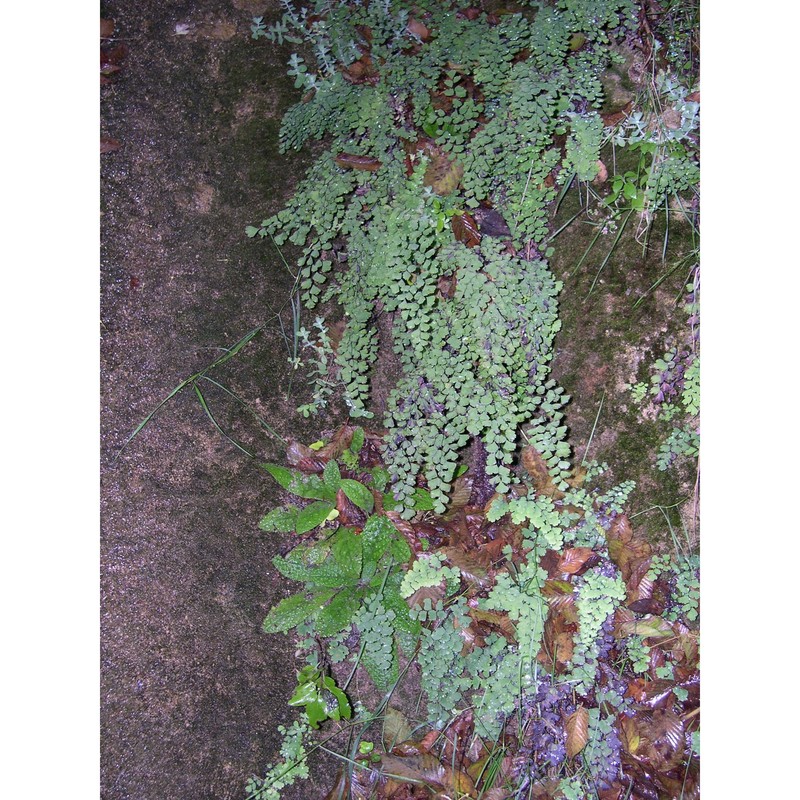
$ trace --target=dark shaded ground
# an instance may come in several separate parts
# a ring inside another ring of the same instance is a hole
[[[101,787],[105,799],[242,798],[246,778],[274,758],[280,745],[275,726],[292,718],[286,702],[293,688],[293,654],[285,638],[261,634],[260,622],[278,597],[289,592],[269,563],[278,545],[257,532],[258,519],[274,502],[272,480],[215,431],[189,388],[174,398],[115,461],[122,444],[135,427],[180,381],[209,364],[248,331],[267,321],[268,329],[213,376],[247,400],[271,424],[303,435],[302,424],[290,411],[305,398],[298,394],[286,403],[287,353],[273,314],[286,302],[292,280],[263,245],[245,239],[243,227],[279,209],[303,163],[296,158],[276,156],[276,134],[292,86],[284,79],[286,54],[250,38],[249,21],[254,14],[273,13],[278,3],[216,0],[165,3],[122,0],[103,5],[102,14],[116,20],[117,36],[130,50],[114,83],[101,91],[102,134],[122,142],[120,150],[102,156],[102,542]],[[222,392],[206,383],[204,390],[220,425],[237,434],[262,460],[281,458],[281,442],[258,431]]]

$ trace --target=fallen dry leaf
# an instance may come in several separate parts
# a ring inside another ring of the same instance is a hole
[[[580,705],[565,721],[565,729],[567,734],[566,743],[567,754],[570,758],[574,758],[577,754],[581,752],[588,742],[588,728],[589,716],[588,709]]]

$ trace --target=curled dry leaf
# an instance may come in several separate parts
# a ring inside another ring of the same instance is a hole
[[[382,166],[382,162],[378,159],[374,157],[342,152],[335,157],[335,163],[339,166],[346,169],[353,169],[363,171],[376,171]]]
[[[626,746],[631,755],[644,766],[664,773],[675,768],[682,762],[686,743],[686,733],[683,721],[670,710],[657,709],[651,712],[641,712],[630,719],[628,725],[630,730],[626,730],[623,745],[626,737],[629,743],[636,744],[633,752]]]
[[[627,516],[622,514],[614,519],[606,534],[608,548],[610,557],[620,569],[623,579],[628,587],[636,569],[642,561],[651,557],[653,549],[643,535],[634,532]]]
[[[605,183],[608,179],[608,170],[606,166],[602,160],[598,160],[596,163],[598,168],[598,172],[596,176],[592,182],[596,185],[601,185]]]
[[[451,228],[457,241],[464,243],[468,247],[474,247],[479,245],[482,237],[474,217],[468,212],[454,215],[451,219]]]
[[[330,460],[338,458],[350,445],[355,428],[348,425],[342,425],[336,432],[329,442],[316,452],[317,456],[326,462]]]
[[[570,758],[574,758],[577,754],[581,752],[588,742],[588,728],[589,718],[588,709],[582,706],[580,706],[565,720],[565,729],[567,734],[566,743],[567,754]]]
[[[410,18],[406,27],[407,32],[417,37],[424,42],[430,38],[430,31],[423,23],[413,18]]]
[[[557,500],[563,498],[564,493],[559,490],[554,482],[547,464],[539,452],[533,446],[527,446],[522,449],[520,458],[523,466],[530,475],[536,493],[550,497]]]
[[[457,547],[442,547],[438,551],[444,555],[451,564],[459,569],[461,576],[475,593],[488,589],[492,583],[488,575],[485,565],[472,553],[467,553]]]
[[[320,473],[323,471],[328,459],[321,457],[318,451],[313,450],[307,446],[295,440],[291,440],[286,450],[287,462],[290,466],[306,473]]]
[[[561,555],[557,569],[558,573],[577,574],[585,565],[589,566],[590,560],[599,560],[599,558],[591,548],[581,547],[576,547],[565,549]]]

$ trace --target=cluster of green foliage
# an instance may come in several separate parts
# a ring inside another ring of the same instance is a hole
[[[657,92],[680,114],[669,126],[652,126],[652,116],[632,114],[615,132],[604,128],[598,109],[602,101],[601,72],[612,57],[609,44],[631,30],[635,17],[633,0],[561,0],[525,3],[521,13],[477,14],[468,2],[318,0],[302,5],[283,0],[284,16],[270,26],[256,19],[252,35],[300,45],[288,67],[304,97],[285,117],[279,140],[284,151],[324,137],[327,144],[285,210],[246,232],[298,247],[297,285],[307,308],[336,300],[345,316],[344,333],[335,343],[322,316],[300,338],[314,354],[316,393],[306,415],[339,395],[355,418],[370,418],[370,377],[379,354],[378,323],[384,321],[401,374],[389,397],[380,465],[365,459],[365,431],[356,427],[348,446],[306,469],[264,465],[282,488],[300,500],[272,510],[261,521],[262,530],[301,538],[274,566],[302,587],[271,610],[263,625],[267,633],[297,631],[307,659],[291,704],[305,708],[306,728],[330,720],[345,724],[354,713],[346,694],[350,678],[337,685],[330,665],[363,666],[380,692],[391,693],[409,659],[419,664],[427,725],[442,730],[467,709],[473,711],[476,734],[488,741],[500,740],[510,720],[529,712],[545,679],[570,688],[586,728],[578,746],[582,768],[556,772],[562,797],[587,797],[597,791],[589,773],[616,757],[611,736],[630,704],[599,667],[612,647],[630,673],[670,681],[676,709],[689,695],[676,676],[677,655],[651,655],[669,637],[692,642],[699,612],[697,560],[650,558],[646,547],[614,536],[633,483],[602,489],[594,484],[603,467],[573,470],[562,410],[567,398],[550,377],[560,284],[548,270],[549,211],[559,192],[597,175],[600,148],[609,139],[638,153],[638,168],[614,177],[603,207],[612,216],[648,213],[692,192],[698,180],[695,145],[698,107],[683,84],[660,75]],[[459,454],[472,439],[481,439],[486,456],[482,469],[498,494],[474,513],[499,526],[509,541],[489,566],[451,548],[429,548],[424,525],[449,526],[458,507]],[[692,346],[668,352],[634,393],[656,401],[663,416],[688,420],[667,442],[658,466],[696,448],[699,360],[696,335],[699,271],[689,285]],[[288,730],[283,761],[247,788],[254,797],[276,800],[294,750],[302,773],[307,754],[297,731]],[[660,580],[670,601],[663,609],[636,616],[627,609],[632,596],[652,605],[645,588]],[[520,428],[537,459],[521,482],[512,465]],[[563,660],[550,650],[555,641],[569,643]]]
[[[302,299],[309,308],[333,298],[341,305],[347,324],[334,355],[342,397],[353,416],[368,416],[370,372],[377,358],[377,317],[387,316],[402,375],[391,395],[385,419],[388,463],[396,499],[404,510],[419,476],[424,476],[438,512],[443,511],[460,450],[474,437],[481,437],[489,453],[487,470],[499,491],[507,491],[518,428],[525,423],[554,466],[569,456],[562,423],[563,392],[549,379],[553,337],[559,329],[556,298],[560,287],[545,263],[548,205],[575,174],[586,180],[595,176],[603,129],[596,107],[603,100],[599,74],[609,61],[608,41],[623,34],[634,19],[632,0],[561,0],[555,4],[533,3],[522,13],[474,16],[468,2],[315,2],[306,9],[286,0],[284,17],[270,27],[257,20],[253,36],[303,43],[308,60],[294,53],[289,69],[305,96],[284,118],[280,141],[285,150],[326,135],[328,143],[286,209],[247,232],[302,247],[297,276]],[[490,207],[503,218],[508,237],[463,233],[475,223],[471,211]]]
[[[563,681],[589,707],[582,761],[585,769],[614,759],[608,735],[629,703],[599,672],[600,657],[606,657],[612,637],[636,676],[652,671],[651,648],[678,630],[685,632],[698,623],[698,564],[696,558],[647,557],[642,545],[619,540],[612,549],[612,524],[632,487],[628,485],[602,490],[572,476],[568,492],[557,492],[553,476],[523,477],[511,496],[495,496],[482,513],[511,538],[491,569],[449,547],[427,552],[419,546],[410,547],[408,537],[417,525],[446,526],[452,522],[417,507],[409,524],[383,506],[392,502],[385,470],[364,460],[364,430],[356,428],[346,449],[314,465],[312,474],[264,465],[284,489],[307,501],[302,510],[288,505],[272,511],[261,520],[264,531],[313,533],[302,523],[309,508],[318,521],[312,541],[302,540],[286,555],[273,559],[279,572],[302,584],[300,591],[275,605],[263,624],[267,632],[298,630],[310,661],[300,674],[292,705],[303,706],[312,728],[325,720],[350,720],[351,707],[345,693],[349,679],[339,688],[324,666],[349,660],[353,671],[363,665],[380,692],[391,692],[400,678],[400,656],[417,661],[426,702],[426,725],[441,729],[469,708],[474,711],[476,734],[491,742],[499,738],[508,721],[533,701],[543,679]],[[670,604],[661,615],[619,623],[618,618],[634,583],[623,580],[622,567],[636,557],[647,567],[646,582],[668,581]],[[576,630],[568,661],[555,672],[556,655],[546,668],[546,624],[571,606]],[[685,701],[688,694],[675,677],[669,656],[658,669],[660,679],[671,682],[676,703]],[[480,646],[468,644],[478,622],[485,626]],[[340,520],[355,507],[365,513],[350,525]],[[418,504],[430,509],[430,496],[421,491]],[[542,565],[557,558],[561,566],[548,572]],[[601,476],[603,468],[590,464],[592,475]],[[578,779],[564,774],[567,788]],[[510,545],[519,530],[519,544]],[[334,501],[336,515],[327,510]]]

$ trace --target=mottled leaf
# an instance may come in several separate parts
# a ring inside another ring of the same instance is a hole
[[[436,194],[443,196],[452,194],[459,185],[464,172],[463,165],[449,156],[443,151],[437,150],[432,151],[425,173],[423,182],[427,186],[431,187]]]

